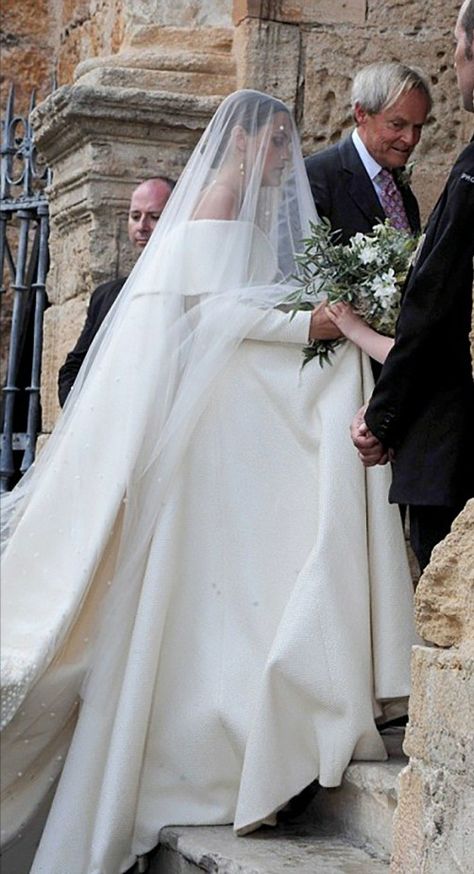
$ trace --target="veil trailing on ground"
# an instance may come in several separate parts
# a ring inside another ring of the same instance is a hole
[[[75,703],[94,654],[94,670],[86,682],[86,702],[99,710],[116,706],[123,683],[125,640],[133,639],[133,625],[150,542],[169,490],[213,383],[243,339],[257,335],[264,320],[269,331],[276,306],[287,297],[296,281],[294,256],[316,217],[294,123],[283,103],[254,91],[239,91],[225,99],[200,140],[148,244],[93,343],[59,421],[31,470],[5,500],[2,518],[4,539],[3,604],[3,726],[12,754],[6,768],[6,783],[21,795],[17,785],[28,768],[39,781],[53,781],[61,765],[65,726],[74,721]],[[22,745],[36,727],[28,758]],[[104,677],[109,691],[108,702],[102,702]],[[7,833],[22,823],[6,823]],[[201,269],[211,258],[214,270]],[[32,781],[24,790],[34,794]],[[19,628],[18,615],[25,616]]]

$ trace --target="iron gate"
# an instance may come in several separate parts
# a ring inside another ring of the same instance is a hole
[[[8,336],[7,342],[6,377],[3,391],[1,416],[2,422],[0,472],[0,491],[10,490],[34,460],[37,437],[41,427],[40,388],[42,350],[43,316],[46,304],[45,282],[48,266],[48,246],[49,214],[46,187],[51,183],[51,172],[40,160],[36,151],[30,117],[35,104],[35,93],[31,97],[27,116],[15,115],[15,92],[11,87],[2,127],[1,162],[0,255],[2,310],[3,329]]]

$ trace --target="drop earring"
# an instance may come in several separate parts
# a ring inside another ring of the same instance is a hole
[[[244,161],[242,160],[239,167],[240,175],[243,176],[245,175],[245,170]]]

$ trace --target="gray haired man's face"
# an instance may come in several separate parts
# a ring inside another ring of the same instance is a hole
[[[418,89],[413,89],[403,95],[388,108],[376,114],[370,114],[361,108],[360,104],[356,104],[355,111],[358,132],[368,151],[381,166],[390,170],[404,166],[408,160],[418,142],[429,111],[429,103],[426,94]]]

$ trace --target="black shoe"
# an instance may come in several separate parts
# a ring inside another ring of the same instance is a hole
[[[408,715],[404,715],[381,723],[377,723],[377,728],[380,733],[387,729],[400,727],[405,728],[408,722]]]
[[[319,781],[315,780],[307,786],[298,794],[290,799],[286,805],[277,813],[277,824],[285,824],[291,822],[299,817],[304,812],[311,802],[320,788]]]

